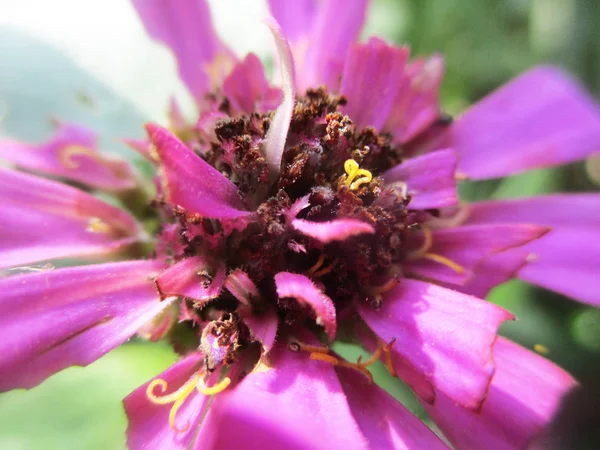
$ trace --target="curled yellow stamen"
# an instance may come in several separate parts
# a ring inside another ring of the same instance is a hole
[[[331,272],[338,262],[339,261],[335,260],[327,266],[313,273],[312,276],[317,277],[319,277],[328,273]]]
[[[316,271],[321,268],[325,260],[325,254],[321,253],[316,263],[307,270],[307,275],[313,275],[315,271]]]
[[[310,353],[310,359],[315,360],[326,362],[332,365],[338,365],[339,361],[338,359],[331,355],[318,352],[312,352],[314,353]]]
[[[368,292],[373,295],[377,297],[386,292],[387,292],[395,287],[399,280],[398,278],[392,278],[387,281],[387,282],[380,286],[375,286],[369,287]]]
[[[330,364],[336,366],[344,367],[360,371],[362,373],[369,379],[370,383],[374,382],[373,381],[373,377],[371,373],[363,366],[355,363],[351,363],[346,361],[341,360],[331,355],[318,352],[310,353],[310,359],[325,362]]]
[[[360,169],[358,163],[351,159],[345,160],[344,166],[347,176],[345,182],[346,185],[350,187],[351,190],[355,190],[359,188],[362,184],[370,183],[373,177],[370,171],[364,169]],[[355,178],[360,177],[357,179]]]
[[[441,255],[433,253],[426,253],[420,258],[431,260],[437,262],[446,266],[458,273],[461,274],[465,272],[465,268],[451,260]]]
[[[169,423],[172,429],[178,432],[185,432],[189,427],[189,422],[182,428],[177,427],[175,424],[175,417],[179,409],[193,390],[200,378],[200,374],[195,374],[183,385],[173,393],[162,396],[157,396],[154,392],[155,387],[159,386],[162,392],[166,391],[168,385],[166,381],[162,379],[155,379],[148,384],[146,391],[146,395],[152,403],[161,405],[166,404],[173,403],[169,415]]]
[[[367,367],[373,364],[378,361],[382,353],[383,349],[383,344],[379,342],[377,349],[370,358],[363,362],[361,357],[359,355],[359,357],[356,364],[362,367]]]
[[[102,165],[106,165],[107,161],[103,160],[99,154],[92,150],[88,148],[78,145],[70,145],[62,148],[59,152],[59,159],[62,164],[68,169],[73,170],[77,169],[81,164],[77,161],[73,160],[73,156],[83,155],[95,160],[97,162]]]
[[[197,390],[203,394],[208,396],[215,395],[223,391],[230,385],[231,381],[230,377],[225,377],[224,379],[209,388],[205,385],[203,380],[199,380],[196,386]]]
[[[414,258],[418,258],[427,253],[431,248],[433,244],[432,231],[427,227],[423,225],[423,236],[424,240],[420,248],[410,253],[408,257]]]

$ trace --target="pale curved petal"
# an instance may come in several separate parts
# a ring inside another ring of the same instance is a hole
[[[132,217],[122,210],[106,203],[87,193],[66,185],[27,174],[0,168],[0,196],[2,203],[0,210],[0,267],[16,266],[53,259],[114,254],[142,237],[140,227]]]
[[[403,279],[398,285],[384,295],[381,309],[376,311],[363,301],[357,301],[356,305],[361,316],[377,336],[386,343],[396,339],[391,352],[410,363],[421,377],[430,382],[436,390],[450,397],[454,401],[470,409],[477,410],[484,400],[494,372],[494,362],[492,356],[492,349],[500,324],[513,317],[510,313],[486,301],[421,281]]]
[[[161,267],[156,261],[131,261],[125,262],[60,269],[41,273],[18,275],[0,279],[0,392],[17,388],[31,388],[58,371],[73,365],[86,366],[127,340],[168,305],[169,301],[160,302],[151,278],[156,276]]]
[[[98,151],[98,134],[84,126],[67,123],[61,123],[55,135],[49,141],[39,144],[29,144],[8,140],[0,140],[0,159],[10,162],[20,168],[46,175],[64,178],[93,188],[110,191],[117,191],[131,189],[135,187],[137,183],[136,176],[127,162],[105,155]]]
[[[479,412],[473,412],[461,407],[448,397],[441,395],[436,399],[435,405],[424,404],[426,410],[446,436],[457,449],[467,449],[516,450],[526,448],[550,421],[557,410],[563,396],[576,386],[575,380],[565,371],[544,358],[513,343],[499,336],[494,348],[494,357],[496,364],[496,373],[492,381],[488,396]]]
[[[265,158],[270,168],[272,175],[279,174],[283,152],[294,108],[296,91],[294,67],[294,60],[288,43],[280,27],[274,20],[270,19],[266,21],[273,35],[275,41],[280,62],[280,67],[282,79],[282,86],[283,98],[273,117],[266,136],[264,145],[265,153]]]
[[[500,177],[532,169],[563,164],[583,159],[600,148],[600,110],[589,95],[569,77],[554,68],[540,67],[529,71],[494,92],[467,110],[452,126],[449,145],[456,149],[459,158],[458,171],[471,179],[482,179]]]
[[[336,311],[332,300],[316,287],[310,279],[304,275],[285,272],[280,272],[275,275],[276,290],[279,298],[291,297],[297,299],[300,303],[308,305],[314,312],[316,316],[316,323],[323,326],[331,342],[335,339],[336,329]]]
[[[456,162],[456,152],[451,149],[444,149],[406,160],[381,175],[387,186],[397,187],[397,189],[404,189],[412,198],[408,208],[420,210],[446,207],[456,205],[458,201],[457,189],[455,176]]]
[[[205,217],[227,219],[239,217],[250,214],[243,210],[236,186],[218,171],[203,160],[171,133],[158,125],[150,124],[146,127],[161,164],[161,175],[167,200],[174,206],[179,206],[191,213],[197,213]]]

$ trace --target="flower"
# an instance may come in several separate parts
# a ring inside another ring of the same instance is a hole
[[[241,61],[216,37],[205,1],[133,1],[150,35],[170,46],[178,59],[179,74],[198,103],[199,121],[189,125],[173,102],[171,131],[154,124],[147,125],[149,141],[130,143],[157,166],[154,212],[138,209],[136,218],[78,188],[7,169],[0,170],[3,227],[2,266],[11,267],[64,258],[107,258],[123,251],[131,260],[13,274],[0,280],[1,344],[0,389],[30,388],[69,365],[86,365],[137,334],[151,340],[167,338],[183,357],[165,372],[134,391],[123,401],[129,418],[128,443],[131,448],[229,448],[242,447],[323,448],[445,448],[444,444],[422,423],[374,383],[368,367],[379,360],[412,388],[440,428],[456,448],[522,448],[534,439],[552,417],[563,395],[577,384],[570,375],[541,357],[497,336],[498,327],[513,315],[475,296],[516,275],[592,303],[593,254],[573,251],[579,235],[594,236],[596,195],[586,194],[461,205],[456,194],[456,178],[482,179],[585,158],[600,142],[600,113],[575,84],[553,68],[533,69],[479,103],[454,122],[441,113],[436,96],[444,68],[441,56],[409,61],[408,49],[395,47],[373,37],[366,44],[356,43],[368,2],[355,0],[343,8],[333,3],[269,1],[274,20],[266,20],[276,39],[283,89],[270,87],[259,59],[251,54]],[[113,192],[128,203],[145,200],[134,171],[97,153],[89,131],[67,124],[49,144],[36,147],[2,141],[0,156],[22,169]],[[340,335],[364,345],[374,356],[354,362],[345,360],[328,346]],[[551,275],[565,257],[583,281],[576,283]],[[150,238],[137,222],[149,215],[162,226]],[[140,244],[153,243],[152,259],[139,258]]]

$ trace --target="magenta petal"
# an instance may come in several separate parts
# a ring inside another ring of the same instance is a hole
[[[395,141],[402,144],[410,140],[425,130],[437,120],[440,114],[439,98],[439,90],[444,72],[444,62],[442,57],[436,54],[428,59],[418,58],[409,63],[397,82],[399,86],[395,95],[392,108],[389,114],[383,130],[391,133]]]
[[[250,114],[256,112],[264,113],[274,109],[278,106],[281,100],[281,91],[275,88],[271,88],[265,77],[263,65],[257,56],[251,53],[245,57],[243,61],[237,64],[223,82],[223,92],[229,101],[232,108],[233,113],[243,113]]]
[[[393,106],[396,94],[400,87],[399,76],[404,70],[409,54],[408,49],[387,45],[383,40],[376,38],[370,38],[367,44],[356,45],[352,47],[346,59],[342,81],[341,92],[348,100],[348,104],[342,108],[344,113],[349,115],[354,123],[360,128],[372,126],[380,132]],[[375,91],[379,95],[372,95]]]
[[[351,45],[357,38],[364,23],[368,4],[368,0],[352,0],[344,3],[344,7],[340,7],[339,3],[333,0],[318,2],[307,0],[302,0],[290,2],[285,0],[269,0],[270,9],[273,15],[282,26],[284,32],[293,44],[294,56],[297,62],[299,88],[301,91],[325,84],[332,92],[338,92],[346,54]]]
[[[265,139],[265,158],[273,174],[278,174],[280,170],[281,161],[288,132],[294,109],[296,88],[295,84],[294,61],[289,45],[279,25],[273,19],[268,19],[267,22],[275,41],[280,62],[280,67],[282,78],[282,85],[283,97],[281,102],[274,115]]]
[[[132,0],[135,8],[143,23],[148,34],[153,38],[169,46],[174,53],[178,63],[179,75],[197,101],[203,100],[205,94],[213,88],[231,68],[235,59],[231,52],[219,39],[213,27],[210,10],[205,0],[180,0],[176,2],[169,0]]]
[[[600,194],[558,194],[540,197],[480,202],[471,205],[468,223],[538,223],[554,227],[547,235],[527,245],[522,249],[530,253],[529,262],[517,273],[521,279],[596,306],[600,306],[600,295],[597,288],[597,276],[600,270]]]
[[[412,449],[416,450],[427,449],[448,449],[436,435],[422,422],[409,411],[404,406],[375,384],[369,382],[363,375],[349,369],[339,368],[337,372],[347,400],[356,421],[363,434],[369,442],[370,448],[379,450],[394,449]]]
[[[558,194],[525,198],[476,202],[469,205],[469,214],[467,224],[509,223],[534,223],[553,227],[570,226],[592,227],[600,228],[600,194],[585,193],[583,194]]]
[[[140,235],[139,226],[129,214],[84,192],[60,183],[13,171],[0,168],[0,197],[3,203],[0,209],[0,267],[14,266],[52,259],[111,254],[138,240]]]
[[[182,260],[161,273],[156,280],[156,285],[160,293],[164,296],[177,296],[189,298],[194,300],[199,304],[203,304],[218,296],[222,289],[226,272],[225,266],[221,263],[216,267],[208,261],[205,257],[199,256],[194,256]]]
[[[0,159],[10,162],[20,168],[39,173],[63,178],[80,183],[93,188],[111,191],[127,190],[135,187],[137,183],[135,175],[127,162],[113,158],[109,158],[98,151],[97,146],[98,134],[83,126],[72,124],[60,124],[57,132],[48,142],[41,144],[28,144],[7,140],[0,140]]]
[[[459,158],[458,171],[472,179],[482,179],[500,177],[532,169],[562,164],[583,159],[600,147],[600,111],[589,95],[573,81],[556,69],[543,67],[528,71],[470,108],[452,127],[450,145],[457,150]]]
[[[486,395],[495,368],[491,350],[501,323],[512,318],[510,313],[488,302],[428,283],[404,278],[397,286],[384,295],[382,308],[377,312],[360,300],[356,304],[360,315],[379,338],[386,342],[396,339],[392,352],[413,365],[415,369],[439,391],[465,407],[472,409],[479,408]]]
[[[42,273],[14,276],[0,279],[0,392],[16,388],[31,388],[58,371],[73,365],[86,366],[131,337],[139,329],[169,305],[168,301],[160,302],[151,278],[157,274],[160,265],[153,261],[134,261],[61,269]]]
[[[518,247],[542,236],[549,231],[547,227],[527,224],[490,224],[488,225],[471,225],[433,230],[433,244],[430,252],[441,255],[460,265],[465,269],[465,273],[458,273],[442,264],[424,259],[412,261],[405,267],[413,273],[444,282],[456,284],[464,284],[473,274],[479,263],[492,254],[511,248]]]
[[[182,430],[187,423],[190,427],[184,432],[177,432],[170,427],[169,420],[169,414],[172,404],[164,405],[157,405],[151,402],[145,393],[149,382],[136,389],[123,400],[124,407],[128,418],[127,439],[128,448],[132,450],[145,449],[143,450],[185,449],[192,443],[205,408],[210,398],[199,393],[195,389],[185,401],[177,413],[175,419],[175,425]],[[187,382],[202,365],[204,356],[201,352],[196,352],[177,362],[157,377],[167,382],[167,389],[163,394],[157,386],[155,394],[160,395],[170,394]]]
[[[487,398],[479,412],[473,412],[456,405],[454,401],[444,396],[439,396],[434,406],[424,404],[427,411],[454,446],[461,449],[477,449],[510,450],[526,448],[550,421],[558,408],[562,397],[571,389],[576,386],[575,380],[566,372],[546,359],[499,336],[494,348],[494,357],[497,368]]]
[[[325,222],[314,222],[302,219],[294,219],[292,222],[292,227],[307,236],[309,236],[323,243],[335,241],[342,241],[354,236],[362,234],[372,234],[376,231],[370,224],[354,219],[336,219]]]
[[[279,298],[291,297],[296,299],[301,303],[310,306],[316,316],[316,323],[324,327],[327,334],[331,341],[335,340],[336,328],[336,312],[335,307],[331,299],[324,294],[321,290],[317,288],[309,278],[303,275],[286,272],[279,272],[275,277],[276,288]]]
[[[247,450],[282,449],[298,450],[324,448],[338,449],[366,449],[368,446],[355,421],[333,367],[326,363],[310,360],[307,353],[295,353],[287,349],[287,345],[277,345],[272,353],[272,366],[264,370],[251,373],[236,386],[225,391],[216,396],[203,423],[196,445],[197,449]]]
[[[600,274],[600,230],[596,227],[585,228],[573,227],[560,227],[552,230],[540,240],[527,245],[526,249],[530,252],[530,262],[521,269],[518,273],[519,278],[531,283],[560,293],[595,306],[600,306],[600,292],[598,288],[598,274]]]
[[[171,133],[158,125],[148,124],[146,127],[162,166],[162,173],[165,195],[170,203],[180,206],[188,212],[197,213],[205,217],[225,219],[240,217],[250,213],[241,209],[241,202],[238,195],[236,186],[226,178],[217,170],[203,160]]]
[[[406,160],[400,164],[385,172],[382,176],[387,186],[399,186],[406,189],[406,193],[412,196],[409,208],[419,210],[439,208],[456,205],[458,201],[455,176],[456,162],[456,153],[451,148],[437,151],[421,156]]]

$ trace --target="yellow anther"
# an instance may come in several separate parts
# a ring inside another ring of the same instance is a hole
[[[431,260],[446,266],[448,267],[457,273],[461,274],[465,272],[465,268],[451,260],[441,255],[433,253],[426,253],[421,256],[421,258]]]
[[[105,222],[101,219],[97,217],[91,217],[88,222],[87,231],[98,233],[103,233],[105,234],[111,232],[111,227]]]
[[[345,182],[346,185],[349,186],[351,190],[355,190],[359,188],[362,184],[370,183],[373,177],[370,171],[364,169],[360,169],[358,163],[351,159],[345,160],[344,166],[347,176]]]
[[[382,347],[382,350],[384,354],[385,358],[385,365],[387,369],[391,376],[396,377],[397,375],[393,366],[392,362],[391,353],[391,349],[395,342],[396,342],[396,338],[393,338],[390,342]]]
[[[189,422],[182,428],[178,428],[175,424],[175,417],[179,409],[193,390],[201,376],[197,372],[183,385],[173,393],[162,396],[157,396],[154,392],[155,387],[159,386],[162,392],[166,391],[168,385],[166,381],[162,379],[155,379],[148,384],[146,391],[146,395],[152,403],[161,405],[166,404],[173,403],[169,415],[169,423],[172,429],[178,432],[185,432],[189,427]]]
[[[77,169],[81,164],[77,161],[73,160],[73,156],[83,155],[95,160],[97,162],[102,165],[106,165],[107,162],[102,159],[96,152],[88,148],[78,145],[70,145],[62,148],[59,152],[59,159],[62,164],[68,169],[73,170]]]
[[[230,385],[231,381],[230,377],[225,377],[224,379],[209,388],[205,385],[203,380],[199,380],[196,386],[197,390],[203,394],[209,396],[218,394],[224,390]]]

